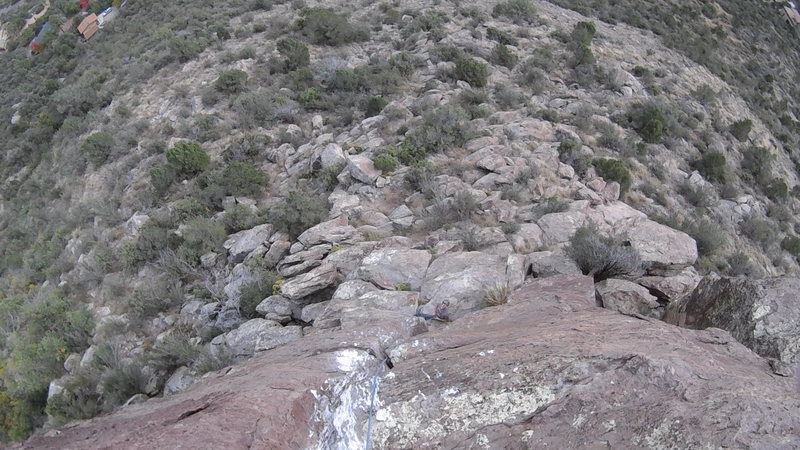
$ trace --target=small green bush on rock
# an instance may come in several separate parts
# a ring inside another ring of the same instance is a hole
[[[625,165],[623,161],[610,158],[597,158],[591,161],[599,176],[603,177],[607,181],[617,181],[620,185],[620,196],[624,195],[629,189],[632,183],[632,175],[630,171]]]
[[[167,161],[176,171],[179,175],[190,176],[194,175],[207,169],[210,162],[210,158],[205,151],[199,144],[188,141],[178,141],[173,147],[167,150],[166,155]]]
[[[486,86],[489,70],[486,65],[470,57],[463,57],[456,60],[455,75],[457,79],[465,81],[474,87],[482,87]]]
[[[285,72],[291,72],[308,66],[310,62],[309,52],[307,46],[300,41],[294,38],[285,38],[277,41],[277,49],[281,55],[285,58],[283,63]]]
[[[730,128],[731,133],[738,141],[742,142],[747,140],[753,124],[750,119],[744,119],[733,123]]]
[[[537,11],[530,0],[509,0],[505,2],[497,4],[492,11],[492,16],[496,18],[504,17],[517,24],[533,22],[537,16]]]
[[[245,88],[248,77],[247,73],[241,70],[235,69],[222,71],[214,84],[216,90],[226,93],[237,93],[243,91]]]
[[[114,139],[112,135],[106,132],[97,132],[87,137],[81,145],[81,150],[86,156],[89,161],[96,165],[99,165],[104,163],[110,154],[114,144]]]
[[[307,191],[290,191],[277,205],[270,209],[270,220],[277,229],[293,236],[297,236],[310,227],[319,223],[324,220],[328,213],[328,204],[326,198]]]
[[[223,170],[219,179],[219,183],[225,191],[226,195],[239,196],[254,196],[259,194],[268,183],[269,179],[266,173],[256,167],[252,163],[246,162],[231,162]]]
[[[366,40],[369,36],[368,30],[361,28],[357,28],[350,24],[346,18],[328,9],[322,8],[305,8],[302,12],[302,16],[297,22],[297,27],[303,35],[309,38],[313,44],[336,46],[342,45],[348,43]]]
[[[380,170],[385,173],[394,171],[398,167],[399,161],[395,157],[388,153],[380,153],[372,158],[373,163],[376,169]]]

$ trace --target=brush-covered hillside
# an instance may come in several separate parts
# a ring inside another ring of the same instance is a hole
[[[182,391],[202,376],[263,352],[309,337],[432,308],[449,298],[453,319],[508,302],[513,291],[533,278],[580,273],[593,277],[603,307],[656,320],[689,295],[704,275],[755,278],[799,274],[800,159],[800,33],[787,20],[782,4],[739,0],[661,2],[568,0],[360,2],[253,0],[129,1],[2,0],[0,6],[0,196],[0,440],[22,440],[36,430],[108,413],[124,405]],[[87,40],[84,22],[99,12],[103,23]]]

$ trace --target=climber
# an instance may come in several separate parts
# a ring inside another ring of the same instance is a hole
[[[425,319],[430,319],[437,320],[443,322],[449,322],[450,318],[447,311],[449,304],[449,300],[443,300],[440,304],[436,306],[434,310],[432,315],[421,312],[421,307],[416,310],[415,316],[424,318]]]

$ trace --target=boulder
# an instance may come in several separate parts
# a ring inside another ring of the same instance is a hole
[[[698,259],[698,254],[696,242],[690,236],[685,233],[647,219],[637,221],[623,232],[631,246],[640,256],[648,273],[652,275],[663,275],[677,272],[693,264]]]
[[[228,307],[222,309],[216,316],[214,323],[214,327],[223,331],[228,331],[236,328],[246,320],[242,317],[238,308],[236,307]]]
[[[315,245],[326,243],[332,244],[343,243],[354,243],[359,240],[359,234],[356,229],[348,224],[348,220],[346,215],[342,215],[334,219],[316,225],[306,230],[297,238],[298,242],[308,248]]]
[[[374,167],[374,164],[369,156],[361,155],[353,155],[348,157],[347,168],[352,178],[361,182],[369,185],[373,184],[378,177],[383,173]]]
[[[581,272],[573,260],[562,253],[563,252],[546,251],[527,254],[525,262],[526,266],[526,274],[530,274],[533,278],[544,278],[560,274],[580,274]]]
[[[414,219],[414,214],[408,206],[404,205],[400,205],[391,212],[388,217],[392,222],[396,226],[402,228],[407,228],[412,226]]]
[[[307,323],[312,323],[325,309],[330,301],[325,301],[304,306],[302,310],[300,316],[300,320]]]
[[[357,276],[362,279],[373,283],[385,289],[394,289],[401,285],[406,285],[412,290],[420,290],[424,277],[432,256],[427,250],[417,250],[397,248],[382,248],[374,251],[365,257],[357,271]]]
[[[281,259],[288,253],[291,246],[291,242],[284,239],[275,241],[271,244],[268,251],[263,256],[263,263],[265,268],[268,269],[274,268]]]
[[[648,276],[638,278],[636,282],[648,289],[651,294],[657,297],[660,301],[667,302],[671,302],[679,300],[690,293],[695,289],[702,278],[693,267],[689,267],[677,275],[668,277]]]
[[[282,259],[277,266],[277,270],[282,277],[291,277],[307,271],[321,264],[321,261],[332,247],[330,244],[319,244],[308,249],[290,255]]]
[[[295,305],[288,299],[280,295],[272,295],[260,302],[256,307],[256,312],[264,317],[264,318],[284,324],[290,322]]]
[[[241,290],[244,285],[257,280],[259,278],[255,271],[250,267],[241,263],[235,266],[226,280],[227,282],[224,287],[223,290],[229,300],[238,303]]]
[[[228,250],[230,256],[229,260],[235,264],[243,261],[245,256],[267,241],[272,233],[273,228],[271,224],[262,224],[248,230],[241,231],[237,233],[230,235],[228,239],[223,243],[223,247]]]
[[[542,231],[545,245],[553,245],[568,242],[578,228],[585,224],[586,220],[585,214],[579,211],[569,211],[565,212],[545,214],[536,222]]]
[[[257,318],[246,322],[236,329],[214,338],[211,342],[212,346],[226,345],[229,350],[236,356],[250,356],[257,352],[268,350],[291,342],[302,337],[302,327],[296,326],[281,326],[278,322]]]
[[[324,309],[315,320],[314,327],[323,329],[340,326],[341,322],[342,311],[354,302],[357,298],[366,293],[379,290],[371,283],[360,280],[348,280],[339,285]]]
[[[324,147],[320,154],[320,161],[322,168],[328,168],[340,164],[344,165],[346,163],[347,159],[339,144],[331,143]]]
[[[182,366],[175,371],[165,383],[163,390],[163,396],[169,396],[179,392],[183,391],[192,384],[195,382],[196,377],[188,367]]]
[[[341,277],[334,265],[329,263],[324,263],[320,266],[315,268],[311,271],[285,281],[281,285],[280,291],[282,295],[291,300],[297,300],[337,284]]]
[[[356,299],[344,304],[340,303],[340,320],[342,329],[363,329],[366,325],[373,324],[388,320],[399,321],[412,317],[420,299],[419,292],[377,290],[365,293]]]
[[[445,299],[450,299],[451,305],[451,315],[457,316],[484,306],[483,296],[486,289],[499,283],[506,284],[507,258],[480,252],[446,253],[433,261],[427,270],[421,291],[423,297],[433,303],[437,303]]]
[[[520,229],[510,239],[515,251],[519,253],[529,253],[539,248],[543,245],[543,233],[541,228],[536,223],[524,223],[520,225]]]
[[[337,248],[329,253],[325,259],[325,262],[334,265],[344,278],[351,278],[351,274],[358,268],[362,259],[375,248],[375,242],[361,242],[351,246],[347,246],[343,248]]]
[[[797,295],[800,290],[800,278],[784,277],[762,280],[708,276],[703,279],[692,293],[683,300],[670,305],[663,319],[669,323],[692,329],[718,328],[729,331],[735,339],[761,356],[775,359],[787,364],[797,364],[800,360],[800,304],[797,300]]]
[[[617,311],[623,314],[632,315],[638,314],[644,316],[659,318],[663,315],[663,310],[655,297],[651,295],[647,289],[635,283],[629,281],[617,279],[608,279],[596,284],[597,294],[602,306],[607,309]]]

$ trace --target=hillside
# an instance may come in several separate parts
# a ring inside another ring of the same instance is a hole
[[[0,142],[4,142],[0,194],[0,345],[2,349],[0,399],[4,440],[22,439],[37,429],[114,411],[123,403],[176,393],[199,377],[276,347],[291,347],[319,334],[358,329],[361,325],[450,299],[455,320],[511,298],[514,290],[536,278],[581,273],[593,276],[602,307],[656,320],[687,298],[704,275],[758,278],[798,275],[798,142],[800,41],[776,4],[735,0],[680,2],[511,1],[477,5],[461,2],[359,3],[250,0],[149,2],[112,3],[120,14],[86,41],[73,28],[85,15],[113,5],[110,1],[89,2],[87,12],[71,1],[57,1],[28,28],[23,24],[43,8],[37,1],[0,2],[0,22],[10,41],[0,56]],[[37,53],[28,45],[45,23],[60,25],[72,19],[68,32],[47,31]],[[795,364],[794,353],[777,359]]]

